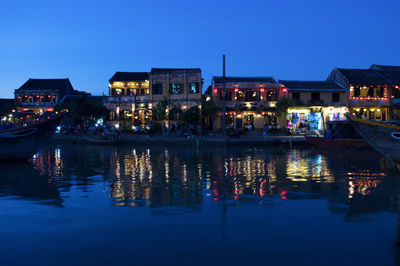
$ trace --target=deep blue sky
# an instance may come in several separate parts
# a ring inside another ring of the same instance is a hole
[[[367,68],[371,63],[400,65],[400,0],[362,0],[358,1],[344,0],[325,1],[321,0],[281,0],[177,1],[172,0],[146,1],[74,1],[13,1],[1,3],[0,30],[1,35],[0,50],[0,97],[13,97],[13,91],[29,78],[60,78],[69,77],[75,89],[87,91],[97,95],[107,91],[108,80],[115,71],[149,71],[151,67],[201,67],[207,88],[212,76],[221,74],[221,54],[227,54],[227,75],[273,76],[277,79],[325,79],[333,67]]]

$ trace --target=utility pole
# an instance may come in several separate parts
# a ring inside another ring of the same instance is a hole
[[[225,63],[225,55],[223,55],[223,78],[222,83],[223,81],[222,96],[222,117],[221,122],[222,136],[225,137],[226,135],[226,101],[225,97],[226,93],[226,82]]]

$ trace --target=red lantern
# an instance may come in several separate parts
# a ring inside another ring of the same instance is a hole
[[[261,93],[264,93],[264,88],[262,88],[260,89]]]
[[[235,88],[234,91],[237,92],[238,92],[238,88]]]
[[[218,89],[216,88],[214,88],[214,93],[217,94],[218,93]]]
[[[285,93],[287,92],[287,88],[283,88],[282,90],[284,94]]]

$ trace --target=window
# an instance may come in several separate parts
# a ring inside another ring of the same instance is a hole
[[[340,94],[338,93],[332,93],[332,102],[336,102],[334,103],[340,102]]]
[[[163,84],[161,83],[155,83],[157,84],[153,84],[152,87],[152,94],[155,95],[159,95],[163,94]]]
[[[232,101],[232,92],[230,91],[226,91],[225,93],[225,97],[226,101]],[[223,90],[219,91],[218,95],[218,99],[222,101],[222,91]]]
[[[363,86],[362,88],[361,86],[360,93],[360,97],[366,97],[368,96],[369,88],[365,86]]]
[[[245,91],[245,101],[259,101],[260,95],[258,91]]]
[[[199,93],[199,83],[197,82],[190,82],[189,85],[189,93],[194,94]]]
[[[295,100],[300,100],[300,92],[292,92],[292,99]]]
[[[312,93],[311,96],[311,100],[314,101],[319,101],[320,99],[320,93]]]
[[[182,94],[183,92],[183,88],[181,83],[171,83],[170,86],[170,93],[173,94]]]
[[[266,100],[269,101],[274,101],[276,100],[275,95],[275,91],[267,91]]]
[[[237,101],[244,101],[245,99],[245,93],[242,91],[238,91],[237,94]]]
[[[147,95],[147,89],[143,88],[139,88],[137,89],[136,90],[136,95],[139,96]]]

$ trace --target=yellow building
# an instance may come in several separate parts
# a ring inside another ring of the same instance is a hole
[[[109,96],[107,99],[107,107],[111,112],[111,120],[119,120],[123,118],[131,120],[134,125],[143,125],[151,120],[152,108],[151,102],[149,100],[150,91],[149,84],[150,84],[148,72],[116,72],[109,81]]]
[[[390,81],[377,71],[372,69],[353,69],[335,68],[329,75],[328,80],[339,82],[348,89],[348,105],[351,113],[357,117],[365,119],[370,119],[380,121],[389,119],[389,112],[391,92],[388,88]]]
[[[203,81],[201,75],[201,68],[152,68],[150,75],[150,99],[154,107],[160,100],[167,99],[171,106],[175,106],[184,110],[193,106],[199,106],[201,101],[202,87]]]
[[[152,120],[152,109],[162,100],[167,99],[170,107],[177,107],[185,110],[193,106],[199,106],[201,101],[202,87],[201,69],[197,68],[182,69],[174,68],[154,68],[149,72],[116,72],[109,81],[109,96],[107,100],[107,107],[111,112],[111,120],[121,120],[122,118],[131,120],[133,124],[141,126],[145,125]]]
[[[213,97],[219,109],[222,110],[222,93],[224,81],[225,81],[226,124],[228,126],[237,129],[244,127],[248,127],[250,125],[256,129],[263,129],[266,124],[273,126],[277,126],[277,121],[276,114],[274,110],[278,99],[283,92],[282,87],[271,77],[225,77],[225,80],[221,77],[213,77],[212,81]],[[221,111],[214,123],[214,130],[221,130]]]

